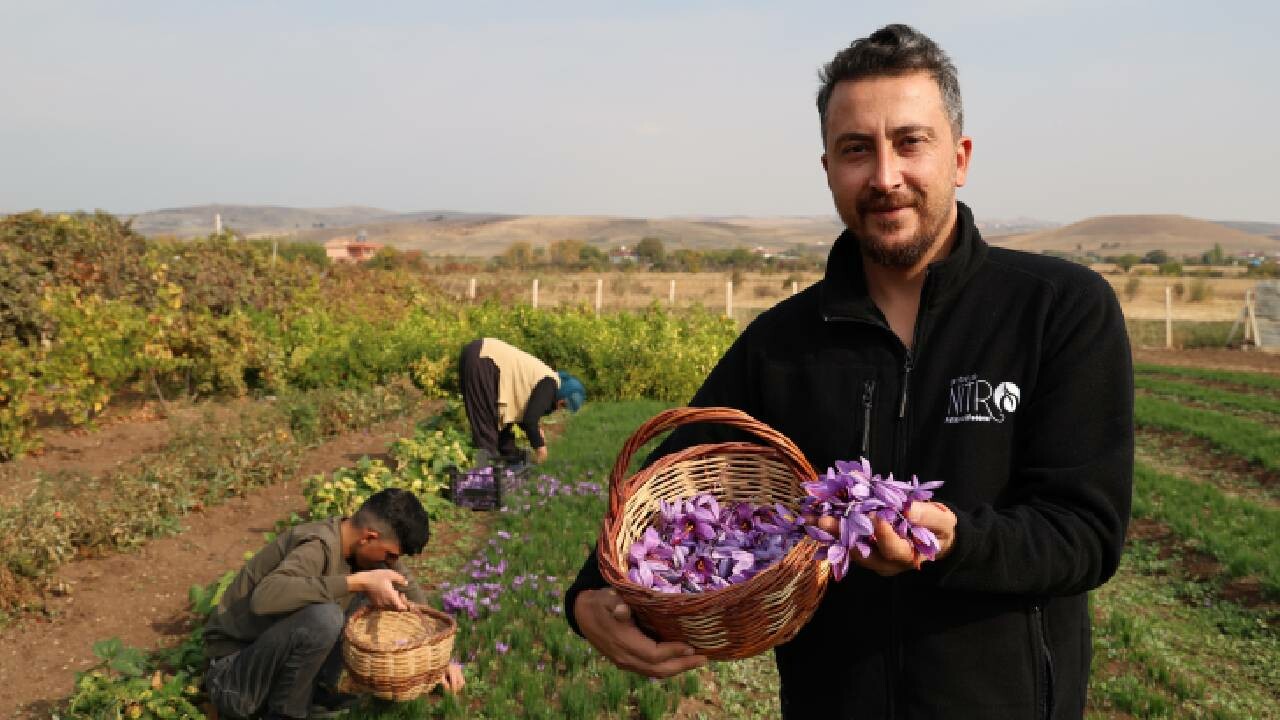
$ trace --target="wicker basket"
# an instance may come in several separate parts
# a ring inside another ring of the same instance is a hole
[[[610,476],[609,504],[598,545],[599,563],[603,576],[631,608],[640,625],[663,641],[684,641],[711,659],[738,659],[753,656],[791,639],[809,620],[823,596],[830,571],[826,562],[816,562],[819,545],[804,537],[782,559],[744,583],[698,594],[666,594],[634,584],[628,577],[627,549],[651,524],[661,502],[708,492],[722,502],[748,501],[760,504],[780,503],[793,509],[804,493],[801,483],[815,478],[815,472],[794,444],[782,434],[737,409],[714,408],[677,408],[660,413],[638,428],[621,450]],[[633,455],[644,444],[669,429],[696,422],[718,422],[752,433],[767,445],[738,442],[699,445],[662,457],[630,478],[624,477]]]
[[[428,691],[442,680],[451,657],[457,623],[448,614],[420,605],[412,605],[408,612],[361,607],[352,614],[344,629],[343,655],[351,690],[368,692],[382,699],[401,701],[411,700]]]

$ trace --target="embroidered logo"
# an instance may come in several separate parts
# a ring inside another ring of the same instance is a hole
[[[980,378],[975,374],[953,378],[950,383],[948,408],[944,422],[950,424],[966,422],[1004,422],[1007,416],[1015,412],[1020,404],[1021,391],[1014,382],[1004,381],[994,385],[989,381]]]

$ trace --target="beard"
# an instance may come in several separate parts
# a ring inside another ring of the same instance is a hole
[[[924,194],[913,190],[901,190],[890,192],[873,190],[857,201],[858,230],[854,233],[859,239],[861,249],[871,262],[884,267],[896,269],[908,269],[916,266],[937,242],[949,218],[949,206],[955,202],[952,197],[933,205]],[[880,220],[873,217],[872,212],[891,210],[900,208],[913,208],[920,220],[916,232],[905,240],[892,241],[887,238],[903,229],[904,220]]]

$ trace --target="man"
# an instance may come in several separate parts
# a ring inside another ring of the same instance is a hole
[[[206,628],[204,638],[210,667],[205,677],[206,689],[219,714],[232,717],[304,718],[317,709],[347,704],[355,697],[338,694],[335,689],[342,667],[340,639],[348,609],[356,599],[380,608],[408,609],[408,601],[423,603],[426,599],[420,588],[407,582],[399,557],[419,554],[429,538],[428,515],[412,492],[392,488],[373,494],[351,518],[336,518],[294,526],[284,532],[246,563],[223,595]],[[460,666],[451,662],[444,681],[445,689],[455,693],[464,685]]]
[[[466,412],[476,448],[485,451],[491,459],[511,459],[523,457],[516,446],[513,426],[518,423],[530,441],[536,463],[545,462],[548,456],[546,444],[539,427],[541,418],[557,409],[566,407],[575,413],[585,401],[585,388],[577,378],[563,371],[557,372],[536,357],[496,338],[482,338],[465,345],[460,358],[460,383]]]
[[[1092,271],[1069,262],[986,246],[967,207],[954,199],[968,171],[973,142],[963,135],[960,96],[954,65],[932,40],[904,25],[890,25],[842,50],[824,69],[818,103],[824,146],[822,162],[838,213],[847,227],[832,247],[823,281],[761,315],[731,346],[690,404],[738,407],[791,437],[817,469],[865,455],[880,474],[945,481],[932,503],[915,503],[908,517],[938,535],[938,558],[915,570],[912,547],[878,522],[874,552],[829,590],[809,624],[775,652],[785,718],[1081,718],[1084,712],[1091,656],[1087,592],[1112,576],[1120,559],[1130,506],[1133,454],[1131,361],[1123,318],[1110,286]],[[622,667],[651,676],[670,676],[706,660],[682,643],[655,643],[637,629],[626,606],[603,584],[593,555],[565,597],[570,622],[598,649]],[[691,426],[674,433],[654,455],[696,443],[729,439],[727,430]]]

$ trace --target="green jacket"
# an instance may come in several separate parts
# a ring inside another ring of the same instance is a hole
[[[248,561],[226,590],[205,629],[206,654],[212,660],[231,654],[250,644],[281,617],[312,603],[337,603],[346,611],[355,595],[347,590],[346,577],[356,571],[342,554],[341,517],[326,520],[297,525],[285,531]],[[410,582],[406,594],[414,603],[424,603],[427,597],[415,583]],[[398,560],[391,568],[409,577]]]

